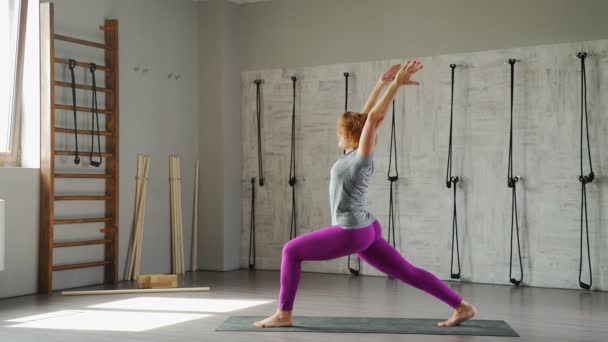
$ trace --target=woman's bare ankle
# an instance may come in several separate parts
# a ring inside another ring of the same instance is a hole
[[[280,310],[280,308],[277,312],[280,316],[287,317],[291,317],[292,315],[292,311],[288,311]]]

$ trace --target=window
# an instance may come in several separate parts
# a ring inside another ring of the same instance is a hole
[[[23,48],[20,41],[24,41],[25,23],[25,10],[26,6],[21,7],[28,2],[25,0],[4,0],[0,2],[0,165],[17,165],[19,158],[19,116],[18,89],[20,76],[18,71],[23,64],[19,59],[23,57],[21,52]]]

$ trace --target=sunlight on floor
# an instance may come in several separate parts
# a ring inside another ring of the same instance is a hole
[[[140,332],[212,316],[207,314],[165,313],[159,313],[128,311],[75,310],[66,310],[40,315],[31,316],[13,320],[6,321],[18,323],[7,327],[12,328],[28,328],[47,329],[70,330],[88,330],[109,331]]]
[[[135,298],[117,301],[97,305],[89,306],[89,308],[102,309],[118,309],[148,311],[171,311],[194,312],[210,312],[219,313],[235,311],[273,302],[269,300],[241,300],[219,299],[204,299],[182,298],[146,297]]]

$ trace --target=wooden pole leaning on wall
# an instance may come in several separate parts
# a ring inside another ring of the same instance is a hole
[[[169,156],[169,174],[170,196],[170,216],[171,222],[170,226],[171,236],[171,257],[172,273],[177,274],[176,251],[176,244],[175,229],[176,225],[175,221],[176,217],[175,202],[175,196],[174,189],[175,191],[174,180],[175,176],[174,167],[174,161],[173,156]]]
[[[139,213],[140,217],[139,222],[139,227],[137,237],[138,242],[135,257],[135,273],[134,275],[136,279],[140,274],[141,259],[141,255],[143,243],[144,219],[145,210],[147,199],[147,189],[149,173],[150,163],[150,158],[145,156],[144,169],[143,182],[142,187],[141,204],[141,208]]]
[[[171,155],[169,163],[170,167],[171,219],[172,253],[172,270],[174,274],[183,274],[185,269],[184,265],[183,250],[183,228],[181,204],[181,182],[179,157]]]
[[[198,226],[198,212],[199,190],[198,192],[199,185],[200,163],[199,159],[195,163],[195,179],[193,211],[192,239],[191,242],[191,271],[194,272],[197,270],[197,248]]]
[[[135,247],[137,243],[137,236],[138,216],[139,218],[138,212],[140,203],[141,181],[143,177],[143,159],[141,155],[138,155],[137,164],[136,188],[135,199],[135,203],[133,219],[133,229],[131,235],[131,241],[129,246],[127,264],[125,280],[134,280],[133,274]]]
[[[148,179],[150,164],[150,159],[148,156],[138,155],[138,164],[136,180],[136,189],[135,206],[133,223],[132,241],[129,252],[126,280],[136,280],[140,273],[141,255],[143,238],[144,220]]]
[[[122,294],[145,293],[164,293],[187,292],[205,292],[210,291],[210,287],[193,287],[191,288],[175,288],[153,289],[135,289],[113,290],[102,290],[80,291],[62,291],[61,294],[65,296],[90,295],[109,295]]]
[[[178,228],[179,234],[178,241],[179,249],[178,247],[180,266],[179,264],[181,274],[185,273],[185,267],[183,245],[184,247],[183,238],[183,222],[181,192],[181,167],[179,158],[176,159],[177,167],[177,173],[178,177],[177,186],[178,194],[177,198],[178,204],[178,213],[179,223]]]

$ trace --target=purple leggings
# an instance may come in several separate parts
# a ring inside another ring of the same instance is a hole
[[[364,228],[354,229],[345,229],[339,226],[330,226],[302,235],[287,242],[283,248],[280,280],[281,286],[279,300],[279,309],[285,311],[292,311],[298,286],[301,276],[301,261],[313,261],[328,260],[356,253],[362,259],[382,272],[424,291],[441,300],[453,308],[457,307],[461,302],[462,298],[432,273],[411,265],[405,258],[382,237],[382,227],[377,219],[371,225]]]

